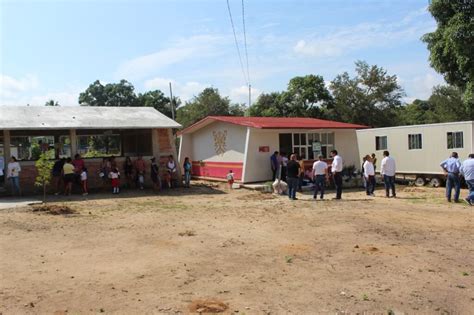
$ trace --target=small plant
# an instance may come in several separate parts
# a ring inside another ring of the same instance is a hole
[[[462,272],[462,275],[465,276],[469,276],[469,273],[467,272]]]
[[[291,256],[285,256],[286,263],[290,264],[291,263],[293,262],[293,257]]]
[[[363,301],[369,301],[369,299],[368,295],[364,293],[362,296]]]
[[[44,152],[40,154],[39,159],[35,162],[35,166],[37,170],[37,176],[35,180],[35,185],[43,188],[43,203],[47,202],[46,201],[46,188],[48,184],[49,186],[51,179],[51,172],[54,162],[50,161],[49,158],[48,152]]]

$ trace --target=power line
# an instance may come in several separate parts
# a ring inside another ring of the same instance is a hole
[[[243,25],[244,43],[246,60],[247,74],[247,78],[248,84],[250,87],[250,82],[249,65],[248,54],[247,45],[246,32],[245,17],[244,0],[241,1],[242,5],[242,21]]]
[[[236,34],[232,16],[229,0],[227,0],[227,6],[229,14],[231,24],[233,31],[234,38],[237,51],[242,72],[245,81],[248,86],[249,83],[245,74],[245,72],[244,68],[240,51]]]

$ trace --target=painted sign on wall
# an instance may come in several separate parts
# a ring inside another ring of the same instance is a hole
[[[259,152],[266,153],[270,151],[269,146],[259,146]]]
[[[216,154],[221,155],[223,155],[226,151],[226,144],[227,130],[223,130],[225,131],[213,131],[214,143],[215,150]]]

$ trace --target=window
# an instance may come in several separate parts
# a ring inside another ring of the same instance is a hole
[[[329,153],[334,147],[334,133],[294,133],[290,138],[290,142],[292,139],[292,147],[291,151],[297,153],[301,159],[314,159],[315,155],[322,154],[326,158],[328,158]],[[282,136],[287,134],[280,134],[280,148],[282,148],[282,140],[288,140]],[[317,143],[314,147],[319,149],[321,151],[313,151],[313,144],[313,143]]]
[[[37,160],[41,153],[47,152],[49,159],[55,159],[55,153],[54,136],[12,136],[10,142],[10,155],[15,157],[19,160]]]
[[[447,148],[450,149],[454,149],[463,148],[463,132],[448,132],[447,135]]]
[[[409,150],[420,149],[422,149],[422,134],[409,134],[408,137],[408,142]]]
[[[82,157],[89,158],[97,157],[116,156],[121,156],[121,139],[120,135],[116,134],[103,134],[101,135],[83,135],[77,136],[77,153],[81,154]]]
[[[122,150],[124,156],[139,156],[137,155],[146,156],[152,156],[152,139],[151,130],[125,130],[122,134],[123,147]]]
[[[377,136],[375,137],[376,143],[376,151],[381,150],[387,150],[387,136]]]

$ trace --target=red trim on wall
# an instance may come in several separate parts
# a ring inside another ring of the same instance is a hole
[[[242,180],[243,162],[220,162],[192,161],[192,172],[193,176],[199,176],[213,178],[221,178],[225,179],[227,174],[228,174],[229,170],[233,171],[235,180]]]

